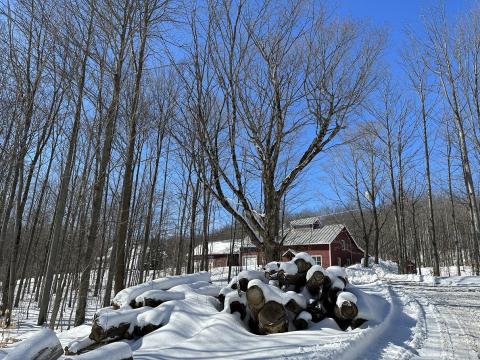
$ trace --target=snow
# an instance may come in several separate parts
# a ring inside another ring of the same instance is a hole
[[[211,255],[217,254],[218,255],[230,254],[231,251],[232,241],[231,239],[227,240],[212,241],[208,243],[208,254]],[[235,239],[234,247],[232,252],[239,255],[241,249],[242,241],[241,239]],[[194,255],[201,255],[203,250],[203,244],[194,247]]]
[[[314,273],[318,271],[319,272],[323,273],[325,276],[326,272],[324,268],[323,270],[323,267],[319,265],[313,265],[307,272],[306,279],[307,281],[312,277]]]
[[[312,266],[316,264],[315,260],[306,252],[300,252],[299,254],[298,252],[292,260],[294,262],[298,259],[302,259],[306,262],[311,264]]]
[[[290,300],[294,300],[299,306],[305,309],[307,305],[307,301],[305,297],[301,294],[297,293],[294,291],[288,291],[283,294],[283,304],[286,305]]]
[[[347,274],[345,268],[338,266],[331,266],[326,269],[327,273],[335,277],[346,278],[347,278]]]
[[[230,313],[230,306],[232,303],[236,301],[242,304],[247,305],[247,303],[246,296],[244,296],[240,295],[237,291],[233,291],[229,293],[228,293],[225,298],[224,307],[223,311],[229,313]]]
[[[172,308],[172,306],[168,304],[162,304],[157,307],[145,312],[139,314],[136,318],[136,325],[142,328],[150,324],[152,325],[159,326],[168,323]]]
[[[257,286],[261,289],[263,294],[265,298],[265,302],[272,301],[274,301],[278,303],[283,304],[284,298],[283,300],[284,292],[278,288],[270,286],[266,284],[258,279],[252,279],[254,280],[250,280],[248,284],[248,288],[250,288],[254,286]]]
[[[200,281],[210,281],[210,276],[208,272],[198,272],[200,273],[176,276],[170,276],[154,280],[134,286],[125,289],[116,294],[112,302],[120,308],[128,308],[132,300],[135,300],[136,297],[149,290],[167,290],[178,285],[192,283]]]
[[[294,275],[298,273],[298,269],[296,264],[295,264],[293,260],[292,261],[286,262],[282,262],[280,266],[280,270],[283,270],[286,274],[293,275]]]
[[[261,282],[266,282],[265,274],[264,271],[256,270],[245,270],[240,272],[236,277],[235,275],[227,286],[232,287],[234,283],[235,285],[241,279],[246,279],[249,281],[253,279],[257,279],[263,281]]]
[[[298,314],[297,319],[302,319],[308,322],[310,322],[312,320],[312,316],[309,312],[305,311],[303,311]]]
[[[114,327],[118,327],[120,324],[127,323],[135,325],[136,323],[137,316],[143,313],[152,309],[151,307],[146,306],[137,309],[116,311],[112,312],[108,312],[98,317],[95,321],[98,325],[104,329],[108,329]]]
[[[271,262],[267,263],[264,267],[264,270],[269,272],[272,271],[278,271],[280,267],[280,262],[276,262],[274,261],[275,262]]]
[[[132,351],[130,347],[127,343],[123,342],[117,342],[115,343],[108,344],[89,352],[80,355],[76,355],[71,357],[66,357],[66,359],[77,360],[75,359],[82,360],[122,360],[132,358]]]
[[[357,303],[357,297],[352,293],[347,291],[343,291],[338,294],[336,304],[339,307],[341,307],[343,303],[343,302],[348,301],[355,304]]]
[[[310,359],[405,359],[414,358],[437,359],[477,359],[480,352],[480,309],[478,305],[480,294],[480,277],[471,276],[469,272],[460,277],[434,277],[425,271],[423,275],[398,275],[396,264],[382,260],[379,265],[373,264],[367,268],[357,264],[345,269],[349,282],[339,297],[355,297],[359,312],[357,317],[369,320],[354,330],[341,331],[333,319],[327,318],[317,323],[310,323],[307,330],[262,336],[253,335],[237,314],[229,314],[227,305],[222,312],[218,301],[211,296],[200,293],[204,289],[213,286],[204,279],[187,281],[170,288],[167,292],[175,291],[184,293],[184,299],[171,300],[145,312],[140,312],[134,320],[138,323],[154,321],[164,326],[141,338],[112,344],[98,348],[104,352],[94,359],[114,359],[114,351],[107,349],[111,345],[129,347],[135,359],[153,360],[160,359],[266,359],[277,358]],[[57,334],[62,346],[86,340],[91,326],[85,325]],[[248,286],[259,285],[262,289],[269,288],[267,295],[283,304],[295,296],[302,298],[298,293],[294,295],[268,286],[265,279],[251,279]],[[225,295],[225,305],[237,300],[246,305],[245,295],[226,287],[222,291]],[[111,317],[113,313],[110,307],[98,311],[100,317]],[[225,273],[222,269],[214,281],[226,281]],[[83,355],[71,357],[79,360],[96,354],[92,351]],[[302,312],[297,316],[308,321],[308,313]],[[343,284],[336,274],[328,269],[329,274]],[[0,360],[3,354],[11,350],[0,349]],[[38,328],[31,328],[38,333]]]
[[[34,355],[39,354],[42,350],[46,349],[50,349],[52,350],[56,348],[61,349],[61,345],[59,340],[54,331],[47,328],[43,328],[32,335],[25,340],[18,344],[16,347],[9,351],[9,352],[5,359],[11,360],[30,359]]]
[[[68,349],[69,352],[75,354],[79,352],[81,350],[95,343],[95,341],[89,338],[88,334],[87,336],[84,337],[80,339],[74,341],[67,345]]]
[[[157,301],[161,301],[163,302],[173,300],[180,300],[185,298],[185,294],[182,292],[173,291],[159,290],[149,290],[136,297],[135,300],[136,303],[144,303],[145,299],[153,299]]]

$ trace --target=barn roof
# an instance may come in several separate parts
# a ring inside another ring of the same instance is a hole
[[[340,224],[333,224],[331,225],[326,225],[319,229],[313,229],[309,228],[305,229],[292,228],[288,233],[285,238],[283,245],[285,246],[296,245],[305,245],[328,244],[332,243],[335,239],[345,227],[344,225]]]
[[[212,241],[208,243],[208,255],[220,255],[229,254],[232,241],[232,239],[228,239],[226,240],[222,240]],[[233,252],[234,254],[238,254],[240,251],[241,243],[241,239],[235,239],[235,242]],[[201,244],[194,248],[194,255],[202,255],[202,249],[203,245]]]
[[[317,216],[313,216],[315,217],[312,217],[297,219],[290,221],[290,225],[294,227],[297,226],[313,225],[314,224],[319,221],[319,217]]]

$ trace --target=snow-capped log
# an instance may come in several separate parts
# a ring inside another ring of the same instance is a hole
[[[91,339],[88,335],[86,337],[76,340],[73,341],[67,345],[64,349],[65,354],[68,355],[75,355],[79,353],[79,352],[88,348],[95,344],[97,344],[95,340]]]
[[[275,274],[279,271],[280,267],[280,262],[269,262],[271,263],[267,263],[263,268],[264,272],[265,272],[265,276],[267,280],[274,279],[276,280],[276,276]]]
[[[131,349],[129,345],[123,342],[117,342],[108,344],[94,350],[87,352],[83,354],[72,357],[67,357],[64,359],[75,360],[133,360],[133,355]]]
[[[247,290],[248,284],[250,280],[257,279],[263,282],[266,282],[267,280],[263,271],[251,270],[244,270],[239,273],[236,277],[236,282],[237,282],[240,289],[240,290],[245,291]]]
[[[135,298],[135,308],[144,306],[155,307],[167,301],[176,300],[181,300],[185,299],[185,293],[181,292],[162,290],[150,290],[143,293]]]
[[[176,276],[170,276],[154,280],[134,286],[124,289],[115,295],[114,299],[112,301],[112,305],[115,309],[124,308],[135,306],[135,299],[144,292],[152,290],[167,290],[177,285],[193,283],[201,281],[210,282],[210,274],[207,272],[200,272],[192,274]]]
[[[295,299],[291,299],[286,303],[285,308],[288,310],[297,315],[298,314],[302,312],[305,308],[306,307],[302,307]]]
[[[4,359],[9,360],[29,359],[30,360],[55,360],[60,358],[63,354],[62,346],[54,331],[50,329],[45,328],[35,333],[35,334],[19,343],[16,347],[10,350]]]
[[[235,290],[228,286],[221,289],[218,296],[218,300],[219,300],[222,306],[223,307],[225,303],[226,296],[228,296],[228,294],[235,291]]]
[[[358,309],[356,303],[357,303],[357,299],[355,295],[347,291],[343,291],[338,294],[334,311],[336,317],[345,320],[351,320],[355,318],[358,314]]]
[[[143,336],[155,330],[168,323],[172,310],[172,306],[163,305],[142,313],[137,316],[133,331],[135,336]]]
[[[259,334],[265,335],[269,334],[280,333],[288,331],[288,318],[287,313],[285,308],[282,304],[275,301],[268,301],[262,308],[258,314],[258,330]]]
[[[336,282],[337,279],[340,279],[343,283],[343,287],[345,287],[348,283],[348,281],[346,273],[345,268],[344,268],[340,266],[331,266],[326,269],[326,271],[332,282],[332,284]]]
[[[102,308],[96,311],[93,318],[94,320],[100,316],[109,312],[115,311],[115,309],[111,306],[109,307]]]
[[[143,307],[138,309],[128,310],[121,310],[109,312],[101,315],[94,320],[92,324],[92,328],[89,337],[97,342],[110,338],[117,339],[132,338],[134,328],[137,323],[137,316],[153,308],[147,307]]]
[[[318,299],[312,299],[312,301],[307,304],[307,306],[306,311],[311,314],[312,317],[311,321],[316,323],[321,321],[327,317],[327,313],[325,308],[323,307],[322,302]]]
[[[295,328],[298,330],[304,330],[308,328],[310,321],[312,321],[312,316],[309,312],[305,311],[301,311],[296,317],[294,321]]]
[[[306,272],[298,272],[294,274],[289,274],[282,270],[280,270],[277,275],[278,281],[280,286],[288,285],[292,285],[296,287],[296,289],[300,289],[301,287],[305,286],[306,282]]]
[[[297,266],[299,272],[307,272],[310,268],[316,264],[312,257],[307,253],[305,252],[301,252],[297,254],[296,254],[294,258],[292,260]]]
[[[313,265],[308,271],[306,277],[306,287],[312,295],[317,295],[322,288],[325,282],[331,282],[325,271],[320,265]]]
[[[246,292],[246,297],[247,301],[253,320],[256,321],[258,320],[258,314],[261,309],[265,304],[266,300],[262,290],[260,286],[254,284],[249,286]]]
[[[224,311],[232,314],[238,312],[242,320],[245,319],[247,313],[246,304],[246,295],[233,290],[227,294],[224,303]]]
[[[358,315],[357,299],[355,295],[349,292],[344,291],[339,293],[334,307],[333,316],[338,325],[342,330],[346,330],[350,326],[351,326],[353,321]],[[361,324],[361,322],[358,323]]]

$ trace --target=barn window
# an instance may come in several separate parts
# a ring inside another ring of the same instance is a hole
[[[256,269],[257,267],[257,256],[255,255],[245,255],[247,256],[243,256],[243,265],[244,269]]]
[[[322,256],[320,255],[315,255],[317,256],[312,256],[313,260],[314,260],[316,265],[318,265],[322,266]]]
[[[337,259],[337,264],[338,266],[342,266],[341,262],[341,258],[339,256]]]
[[[347,250],[346,242],[345,240],[341,240],[341,244],[342,250]]]
[[[350,266],[351,264],[350,258],[347,258],[346,263],[347,266]]]

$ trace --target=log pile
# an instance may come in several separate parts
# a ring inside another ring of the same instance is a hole
[[[219,288],[211,285],[208,272],[182,276],[171,276],[131,287],[123,290],[116,295],[112,302],[112,306],[98,310],[94,316],[90,334],[86,337],[75,340],[65,347],[64,353],[69,356],[76,355],[71,359],[131,359],[132,355],[128,345],[116,341],[142,337],[168,323],[173,307],[169,302],[176,300],[184,300],[186,288],[181,286],[187,286],[188,290],[200,295],[213,294],[218,297]],[[63,352],[60,345],[60,354]],[[236,309],[234,303],[232,308]]]
[[[66,346],[64,350],[65,355],[80,359],[131,359],[132,355],[129,347],[125,343],[116,341],[141,337],[167,324],[175,305],[171,301],[182,301],[188,294],[214,296],[219,300],[215,306],[223,307],[223,311],[240,316],[253,334],[264,335],[308,329],[312,322],[319,322],[328,317],[332,318],[342,330],[353,329],[363,324],[366,320],[360,316],[362,308],[358,308],[359,303],[365,308],[365,303],[357,300],[356,293],[363,300],[363,294],[349,284],[344,268],[334,266],[326,269],[316,264],[307,253],[299,253],[292,261],[270,263],[262,270],[240,272],[225,288],[221,289],[211,284],[208,272],[160,279],[128,288],[118,293],[112,301],[112,306],[98,310],[94,316],[90,334],[85,337],[77,339]],[[39,360],[55,360],[63,354],[63,349],[54,332],[46,329],[23,343],[7,356],[7,359],[27,358]]]
[[[9,360],[29,359],[36,360],[55,360],[60,358],[63,354],[62,346],[54,331],[46,328],[41,330],[22,342],[10,351],[4,359]]]
[[[352,292],[344,268],[335,266],[325,269],[315,263],[313,259],[306,253],[299,253],[290,262],[277,262],[266,264],[262,275],[257,272],[242,272],[225,288],[220,291],[220,299],[224,305],[224,311],[232,313],[237,312],[249,327],[251,332],[262,335],[307,329],[312,322],[319,322],[328,317],[333,318],[341,330],[360,326],[365,320],[358,317],[357,298]]]

